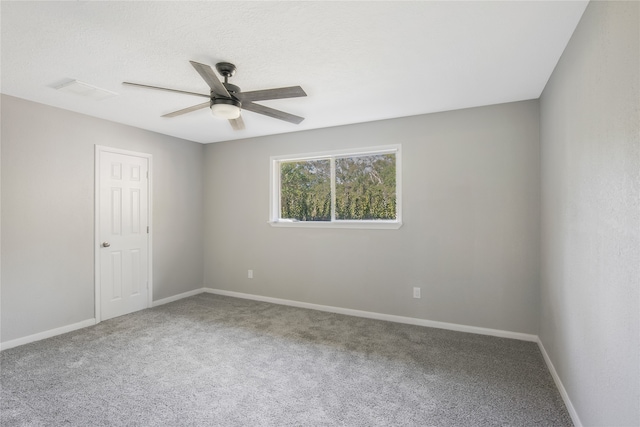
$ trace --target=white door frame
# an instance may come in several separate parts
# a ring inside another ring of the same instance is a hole
[[[99,233],[100,229],[100,155],[104,152],[142,157],[148,159],[148,223],[149,227],[148,240],[148,293],[147,309],[152,306],[153,298],[153,282],[152,269],[153,263],[152,238],[153,234],[152,219],[152,154],[137,152],[109,147],[105,146],[95,145],[95,155],[94,164],[95,176],[94,199],[94,253],[95,313],[95,320],[98,324],[101,320],[101,289],[99,265],[100,265],[100,237]]]

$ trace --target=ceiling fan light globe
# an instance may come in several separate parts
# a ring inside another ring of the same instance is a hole
[[[235,103],[223,102],[218,101],[228,101],[226,100],[216,100],[211,104],[210,108],[213,115],[215,117],[223,119],[237,119],[240,115],[240,106]]]

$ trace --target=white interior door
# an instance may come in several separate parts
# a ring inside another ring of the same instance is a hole
[[[149,283],[150,270],[149,229],[149,181],[148,176],[150,155],[111,151],[104,147],[97,147],[97,173],[96,240],[96,321],[104,320],[126,314],[149,307],[150,294]]]

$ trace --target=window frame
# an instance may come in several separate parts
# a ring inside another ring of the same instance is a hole
[[[276,227],[307,228],[343,228],[366,229],[399,229],[402,225],[402,178],[401,144],[337,150],[298,154],[270,156],[270,201],[269,225]],[[301,221],[284,219],[280,219],[281,205],[280,191],[281,187],[280,176],[280,163],[287,162],[331,159],[342,157],[374,155],[379,154],[395,154],[396,168],[396,220],[343,220],[335,219],[335,163],[331,161],[331,203],[332,219],[328,221]]]

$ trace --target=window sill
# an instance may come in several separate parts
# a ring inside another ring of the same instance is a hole
[[[398,229],[402,226],[402,222],[396,221],[384,221],[336,221],[332,222],[326,221],[270,221],[269,224],[273,227],[296,228],[331,228],[354,229]]]

